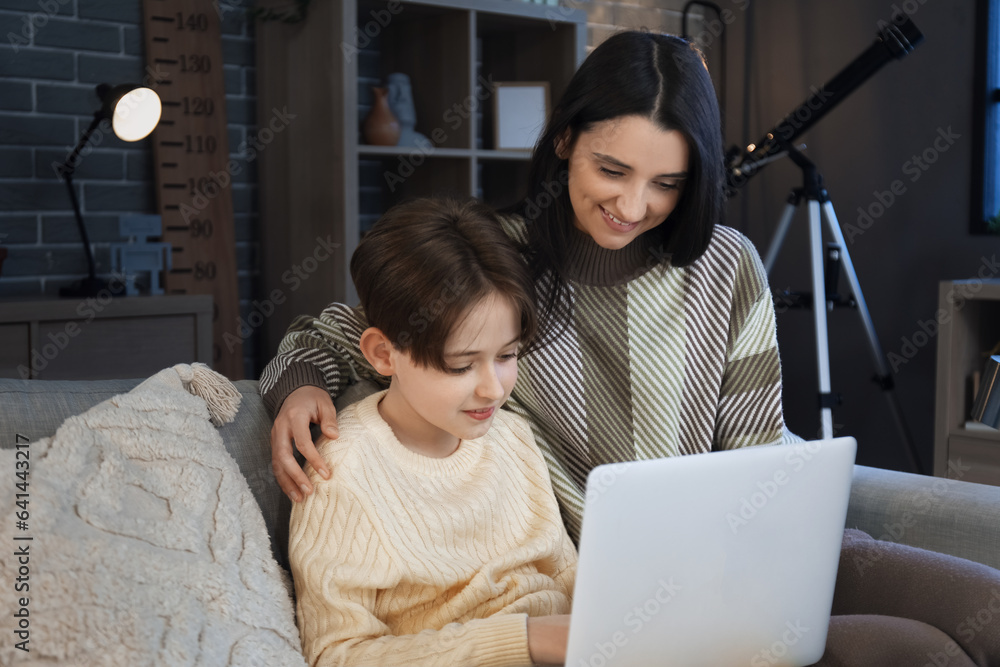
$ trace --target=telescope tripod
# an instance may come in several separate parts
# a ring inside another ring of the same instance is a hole
[[[925,474],[894,391],[894,382],[878,339],[841,229],[831,202],[820,175],[814,164],[793,147],[788,147],[788,155],[803,172],[803,187],[793,188],[764,261],[765,269],[769,276],[796,210],[804,199],[808,205],[812,283],[812,306],[815,327],[817,364],[819,379],[819,404],[822,439],[833,438],[832,408],[841,403],[840,395],[831,393],[827,312],[835,305],[855,306],[860,314],[876,369],[876,374],[873,379],[885,393],[911,465],[918,474]],[[841,265],[847,277],[852,297],[845,300],[835,295],[838,275]],[[826,224],[833,241],[828,247],[826,273],[824,269],[823,240],[821,218]]]

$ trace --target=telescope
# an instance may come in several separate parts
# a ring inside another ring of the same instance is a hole
[[[923,41],[924,36],[907,15],[895,13],[890,24],[883,22],[875,42],[820,89],[816,90],[773,128],[756,144],[751,144],[740,153],[738,147],[730,151],[727,169],[727,182],[731,192],[742,186],[765,165],[781,157],[788,152],[797,138],[807,131],[890,60],[903,58]]]
[[[797,207],[803,203],[807,203],[812,290],[811,295],[786,293],[811,304],[815,324],[820,418],[822,439],[833,437],[832,408],[841,404],[841,396],[831,391],[827,311],[838,305],[846,305],[858,309],[877,371],[873,379],[886,394],[892,415],[899,430],[912,466],[917,473],[923,473],[923,468],[893,388],[895,383],[880,344],[842,231],[819,169],[792,143],[802,134],[807,131],[890,60],[903,58],[923,41],[923,36],[907,15],[897,12],[889,25],[881,21],[877,40],[851,63],[786,116],[756,144],[751,144],[741,151],[737,146],[727,156],[727,194],[732,194],[765,165],[787,155],[802,172],[803,185],[792,189],[764,261],[764,269],[769,277]],[[839,296],[837,284],[842,268],[850,286],[850,299]],[[823,246],[823,225],[824,221],[832,241]]]

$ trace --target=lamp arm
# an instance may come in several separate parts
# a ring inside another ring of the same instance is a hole
[[[96,270],[94,258],[86,228],[83,220],[78,199],[72,181],[79,155],[88,142],[92,134],[98,126],[103,117],[102,113],[96,112],[92,122],[82,135],[77,145],[57,171],[66,183],[73,208],[76,223],[82,239],[88,264],[88,273],[91,283],[96,279]]]
[[[68,173],[70,179],[76,167],[77,161],[83,149],[89,141],[91,136],[105,116],[100,110],[94,114],[94,119],[82,135],[78,143],[62,164],[56,168],[57,174],[65,178]]]
[[[63,176],[67,186],[72,204],[75,218],[83,243],[88,264],[88,275],[91,280],[96,279],[96,271],[94,258],[86,228],[82,216],[77,196],[72,183],[72,170],[64,172]]]

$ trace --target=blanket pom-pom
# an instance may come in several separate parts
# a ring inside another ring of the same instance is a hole
[[[190,365],[179,365],[175,368],[190,393],[203,399],[207,404],[212,422],[216,427],[234,421],[242,397],[236,388],[227,378],[212,370],[207,365],[200,363],[194,363]]]

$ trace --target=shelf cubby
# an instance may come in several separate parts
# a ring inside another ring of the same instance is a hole
[[[1000,485],[1000,431],[987,428],[977,423],[967,426],[971,421],[970,414],[975,395],[972,377],[984,369],[988,354],[1000,341],[1000,279],[941,281],[939,288],[939,308],[934,317],[921,321],[901,351],[905,357],[937,335],[937,370],[934,449],[934,475],[956,478],[959,474],[964,481]]]
[[[413,197],[446,194],[481,197],[492,205],[513,203],[525,188],[530,151],[492,151],[492,93],[481,81],[548,81],[552,101],[559,97],[586,53],[586,15],[582,11],[531,3],[499,0],[347,0],[311,4],[307,18],[300,23],[263,22],[257,25],[258,116],[267,118],[275,107],[296,115],[293,123],[259,155],[262,248],[261,275],[263,293],[282,288],[286,299],[263,326],[264,356],[270,358],[291,320],[297,315],[317,313],[331,301],[354,303],[357,297],[349,274],[349,259],[362,234],[391,205]],[[396,71],[409,75],[416,114],[416,130],[435,142],[431,148],[365,145],[361,127],[372,103],[372,86],[383,85],[387,75]],[[335,253],[293,291],[282,287],[281,276],[316,250],[318,238],[338,245]]]

